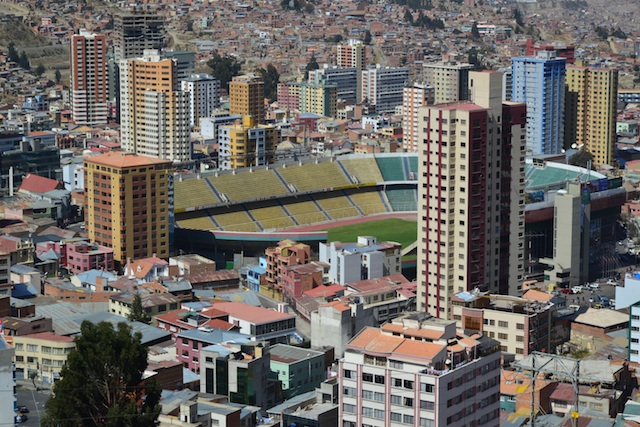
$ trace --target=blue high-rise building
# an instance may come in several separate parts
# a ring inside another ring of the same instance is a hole
[[[528,57],[512,58],[512,102],[526,102],[527,112],[527,130],[526,135],[527,151],[528,155],[551,154],[559,154],[563,148],[564,138],[564,110],[566,59],[555,57],[555,52],[539,52],[537,57]]]

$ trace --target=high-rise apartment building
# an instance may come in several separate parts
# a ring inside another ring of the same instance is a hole
[[[446,61],[433,64],[424,64],[423,69],[424,83],[435,88],[434,103],[456,102],[454,101],[468,100],[468,85],[469,73],[473,68],[473,64]]]
[[[216,79],[212,76],[207,74],[196,74],[190,76],[188,79],[181,81],[181,87],[183,91],[188,93],[190,116],[190,126],[199,126],[199,118],[211,117],[216,109],[220,107],[220,81]]]
[[[171,205],[173,205],[172,166],[170,161],[129,153],[116,151],[86,158],[84,163],[86,191],[85,214],[86,230],[91,241],[113,249],[115,261],[125,266],[128,258],[137,259],[150,257],[154,254],[161,258],[168,258],[169,254]]]
[[[359,97],[358,88],[358,75],[360,71],[354,67],[330,67],[326,66],[316,70],[311,70],[309,73],[308,83],[313,84],[319,84],[323,83],[329,85],[337,85],[337,98],[348,103],[356,103]]]
[[[81,29],[78,34],[71,36],[70,57],[70,66],[72,117],[75,124],[92,126],[107,123],[108,110],[107,105],[107,94],[106,63],[107,43],[104,35],[93,34]]]
[[[165,38],[164,17],[158,14],[152,12],[140,10],[136,10],[116,15],[114,21],[115,38],[114,43],[114,52],[116,60],[141,57],[146,49],[162,49],[165,45]]]
[[[187,92],[177,90],[178,82],[175,77],[176,61],[171,59],[163,59],[157,51],[149,50],[140,58],[120,61],[120,90],[121,98],[120,111],[122,147],[128,151],[180,163],[190,161],[192,153],[190,137],[190,119],[189,96]]]
[[[516,102],[525,102],[527,107],[527,152],[532,155],[547,154],[559,154],[564,147],[564,127],[566,58],[557,58],[553,51],[539,51],[536,57],[530,57],[512,58],[512,100]]]
[[[253,75],[234,76],[229,85],[230,114],[250,115],[260,124],[264,123],[265,119],[264,90],[264,83],[263,78]]]
[[[419,115],[419,108],[434,103],[434,88],[423,83],[416,83],[403,89],[403,149],[407,152],[416,152],[418,149],[418,130],[420,126]]]
[[[403,101],[403,90],[409,79],[409,69],[404,67],[382,67],[379,66],[362,71],[362,101],[366,100],[371,105],[375,106],[376,113],[391,113],[395,112],[396,107],[402,105]]]
[[[477,335],[472,338],[456,332],[456,322],[434,318],[424,313],[411,313],[395,319],[379,328],[366,327],[347,344],[344,358],[340,360],[339,381],[339,417],[343,427],[384,426],[390,427],[411,426],[421,426],[430,427],[495,426],[499,425],[500,407],[500,364],[501,354],[498,341],[485,336]]]
[[[228,170],[245,167],[266,165],[272,161],[274,157],[276,147],[279,142],[279,132],[274,126],[258,124],[256,119],[252,116],[244,116],[241,124],[220,126],[218,130],[219,156],[219,167],[224,170]]]
[[[364,44],[360,40],[350,39],[347,44],[339,44],[337,47],[337,56],[336,58],[338,67],[347,68],[356,68],[357,72],[357,91],[356,95],[357,97],[356,101],[358,102],[362,101],[362,88],[361,84],[362,74],[366,64],[366,49]]]
[[[516,294],[520,291],[524,265],[524,173],[526,105],[501,101],[502,74],[498,72],[471,72],[470,77],[470,97],[473,102],[460,102],[424,107],[420,109],[419,155],[418,283],[417,308],[438,317],[449,318],[451,314],[451,296],[455,293],[480,288],[503,294]]]
[[[337,108],[337,86],[334,84],[325,84],[299,83],[300,87],[299,100],[299,112],[309,112],[328,117],[336,118]]]
[[[616,140],[616,113],[618,78],[617,70],[593,67],[571,66],[566,69],[565,129],[564,143],[566,149],[574,145],[581,147],[593,155],[595,165],[613,164],[613,150]]]

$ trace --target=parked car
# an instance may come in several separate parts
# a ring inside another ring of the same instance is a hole
[[[560,290],[561,293],[566,294],[572,294],[572,290],[568,288],[564,288]]]
[[[21,414],[25,414],[30,412],[27,406],[18,406],[18,410]]]
[[[600,288],[600,284],[598,283],[592,283],[589,285],[592,290],[599,290]]]
[[[20,423],[25,422],[28,420],[28,416],[25,414],[21,414],[16,417],[16,422]]]
[[[582,286],[575,286],[571,288],[571,291],[575,294],[581,293],[583,289],[582,290]]]

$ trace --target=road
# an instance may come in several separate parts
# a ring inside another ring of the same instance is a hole
[[[610,299],[615,299],[615,286],[602,283],[600,283],[600,289],[596,291],[585,291],[579,294],[572,294],[570,295],[562,294],[566,299],[566,305],[578,305],[585,306],[589,305],[593,307],[597,302],[598,304],[600,296],[604,296]],[[594,302],[589,302],[591,298]]]
[[[19,424],[20,426],[31,427],[40,427],[40,418],[44,415],[45,409],[45,404],[50,395],[50,391],[40,392],[42,391],[34,391],[33,389],[24,387],[19,385],[16,390],[17,406],[26,406],[29,410],[27,421]]]

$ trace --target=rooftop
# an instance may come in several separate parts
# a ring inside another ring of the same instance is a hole
[[[277,344],[270,347],[271,360],[287,364],[291,364],[318,356],[322,356],[324,354],[318,351],[282,344]]]
[[[578,323],[601,328],[607,328],[619,325],[628,324],[629,320],[629,315],[613,310],[594,309],[590,308],[585,313],[578,315],[574,321]]]
[[[254,324],[261,324],[279,321],[289,319],[295,319],[294,314],[283,313],[261,307],[257,307],[237,302],[215,302],[213,307],[227,313],[231,316]]]
[[[86,162],[96,164],[118,168],[124,168],[155,165],[171,165],[171,161],[158,159],[153,157],[124,152],[114,151],[110,151],[103,154],[90,157],[86,159]]]

